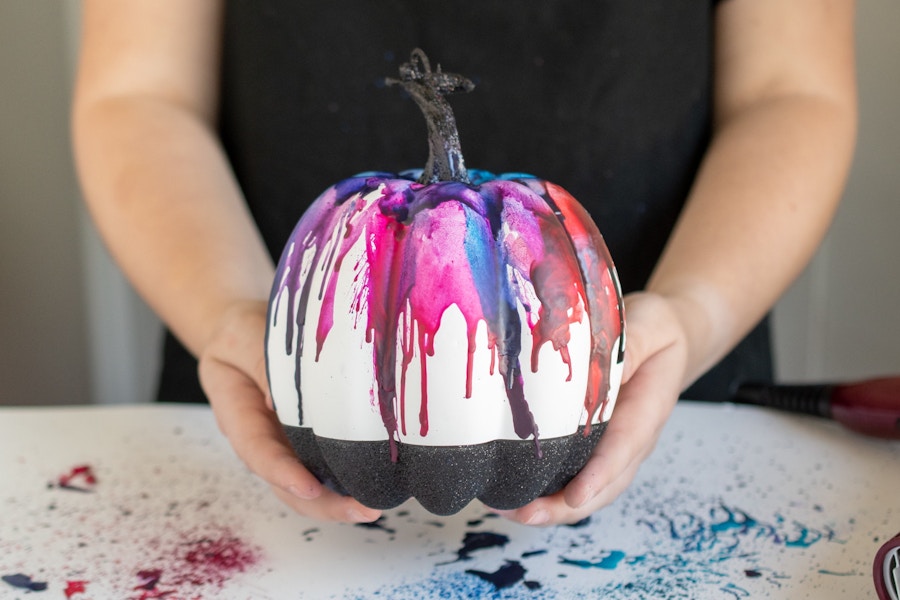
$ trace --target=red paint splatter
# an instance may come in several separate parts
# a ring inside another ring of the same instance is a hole
[[[162,574],[161,569],[149,569],[147,570],[142,570],[138,571],[137,576],[141,582],[132,589],[136,590],[153,590],[158,582]]]
[[[62,489],[86,492],[92,491],[96,485],[98,480],[91,466],[89,465],[79,465],[74,467],[67,473],[60,475],[57,480],[57,486]]]
[[[64,591],[66,598],[71,598],[73,595],[87,592],[86,591],[86,587],[89,582],[82,580],[71,580],[67,582]]]
[[[259,549],[248,544],[227,530],[221,530],[215,535],[187,537],[159,559],[159,566],[138,570],[136,575],[140,582],[132,588],[138,595],[132,596],[132,600],[147,600],[159,598],[178,598],[193,597],[204,588],[221,589],[234,574],[247,571],[259,561],[261,554]]]

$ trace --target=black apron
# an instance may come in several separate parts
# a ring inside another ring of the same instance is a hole
[[[526,172],[563,186],[588,209],[606,240],[625,293],[643,288],[677,219],[710,138],[713,3],[668,0],[523,1],[489,0],[467,3],[444,0],[334,0],[314,3],[291,0],[235,0],[227,2],[222,68],[220,134],[251,211],[275,261],[304,209],[327,187],[358,172],[422,168],[427,157],[425,123],[414,103],[397,88],[384,85],[417,46],[447,71],[462,73],[476,84],[474,92],[451,97],[467,167],[499,172]],[[767,319],[718,365],[682,395],[692,399],[725,401],[738,382],[773,378]],[[196,376],[196,361],[167,333],[159,400],[204,401]]]

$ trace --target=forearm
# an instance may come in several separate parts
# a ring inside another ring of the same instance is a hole
[[[76,101],[73,122],[78,168],[88,207],[112,254],[143,297],[193,353],[199,354],[229,308],[247,301],[266,300],[274,269],[244,204],[240,192],[213,131],[189,109],[164,99],[138,95],[117,97],[111,96]]]
[[[855,108],[850,104],[815,95],[794,94],[774,97],[740,111],[719,126],[685,209],[647,289],[671,299],[688,338],[688,365],[684,383],[685,387],[721,358],[759,321],[808,262],[826,231],[838,203],[851,160],[855,134]]]

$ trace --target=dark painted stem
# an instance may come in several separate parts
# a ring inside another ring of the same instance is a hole
[[[414,49],[411,55],[410,61],[400,66],[400,79],[387,79],[387,83],[399,85],[410,94],[426,118],[429,143],[429,157],[419,182],[423,184],[429,184],[444,181],[470,182],[464,162],[455,120],[451,107],[445,98],[446,94],[462,91],[468,92],[474,88],[474,83],[461,75],[441,72],[440,66],[433,72],[428,59],[422,49]]]

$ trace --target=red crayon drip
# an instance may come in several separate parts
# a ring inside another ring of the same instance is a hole
[[[604,366],[609,364],[615,340],[620,340],[619,355],[615,358],[616,362],[624,361],[624,306],[617,281],[613,273],[613,263],[602,237],[596,229],[588,229],[585,224],[592,222],[589,214],[566,190],[548,181],[545,185],[548,202],[558,210],[563,224],[573,244],[585,286],[586,308],[591,326],[591,356],[585,400],[585,407],[589,417],[584,432],[585,437],[590,434],[592,421],[595,415],[602,414],[608,402],[610,383],[604,375]]]

